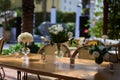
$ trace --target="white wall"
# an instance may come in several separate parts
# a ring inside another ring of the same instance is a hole
[[[59,5],[59,10],[63,12],[76,12],[76,10],[78,3],[82,2],[80,1],[82,0],[60,0]]]

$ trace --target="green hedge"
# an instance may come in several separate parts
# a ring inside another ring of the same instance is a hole
[[[57,17],[56,21],[57,19],[57,23],[62,23],[75,22],[75,13],[65,13],[58,11],[57,11],[56,15],[57,13],[56,19]],[[43,13],[41,12],[37,13],[35,13],[35,27],[38,27],[43,21]],[[50,13],[47,13],[47,17],[46,21],[50,21]]]

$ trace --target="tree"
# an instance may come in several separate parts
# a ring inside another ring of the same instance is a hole
[[[47,5],[47,0],[43,0],[42,8],[43,14],[43,21],[46,21],[46,16],[47,12],[46,11],[47,7],[46,3]]]
[[[33,33],[33,25],[34,11],[34,0],[22,0],[22,13],[23,11],[22,16],[22,32],[28,32]]]
[[[108,4],[108,34],[111,39],[120,39],[120,21],[119,23],[120,19],[120,0],[107,0]]]
[[[3,27],[4,25],[4,29],[8,29],[9,27],[9,25],[7,17],[7,11],[10,10],[11,2],[10,0],[0,0],[0,12],[4,13],[3,14],[2,16],[3,16],[5,21],[4,22]]]
[[[3,14],[1,15],[0,16],[4,18],[4,22],[2,22],[3,30],[3,37],[5,38],[5,42],[9,42],[11,38],[11,34],[9,22],[8,20],[10,20],[9,17],[10,16],[8,12],[9,12],[11,5],[11,1],[9,0],[0,0],[0,12]]]

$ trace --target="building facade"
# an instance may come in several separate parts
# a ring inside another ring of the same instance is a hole
[[[59,0],[59,10],[63,12],[76,12],[76,9],[78,5],[82,7],[82,5],[81,0]]]

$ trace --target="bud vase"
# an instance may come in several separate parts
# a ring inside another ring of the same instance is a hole
[[[99,64],[102,64],[103,60],[103,56],[99,56],[98,58],[95,58],[95,63],[97,63],[97,69],[98,71],[101,70],[101,65]]]
[[[28,54],[30,53],[30,49],[27,47],[27,43],[24,44],[24,49],[23,47],[22,52],[24,55],[23,59],[24,61],[28,61],[29,59]]]
[[[63,58],[63,51],[61,49],[61,44],[63,43],[56,43],[57,49],[57,51],[55,51],[56,62],[54,63],[60,63],[61,61],[62,56]]]

